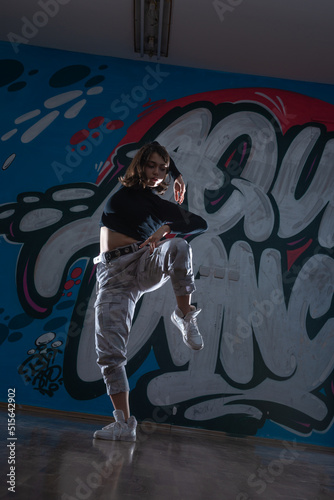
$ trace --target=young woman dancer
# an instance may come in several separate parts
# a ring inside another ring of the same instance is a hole
[[[185,187],[182,177],[164,147],[155,142],[144,146],[138,151],[123,177],[119,179],[122,186],[107,202],[101,218],[100,243],[100,254],[94,261],[97,265],[97,299],[95,303],[96,341],[97,362],[101,369],[105,384],[113,405],[115,422],[95,432],[94,438],[132,441],[136,439],[136,418],[130,415],[129,404],[129,387],[125,369],[127,358],[127,345],[136,303],[143,294],[159,288],[170,278],[176,298],[177,306],[171,317],[172,322],[178,327],[182,334],[183,340],[190,349],[199,350],[203,348],[203,340],[196,323],[196,316],[201,312],[191,305],[191,295],[195,289],[192,262],[192,253],[190,245],[182,238],[161,239],[169,233],[194,234],[207,230],[207,224],[201,217],[183,209],[179,205],[183,202]],[[168,187],[167,178],[169,170],[174,179],[174,194],[177,204],[162,199],[159,195],[164,193]]]

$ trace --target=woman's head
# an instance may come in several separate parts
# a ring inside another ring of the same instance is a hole
[[[151,143],[143,146],[136,154],[128,168],[124,176],[119,178],[120,182],[127,187],[140,187],[138,186],[154,188],[160,193],[164,193],[168,187],[166,180],[169,169],[170,158],[168,153],[165,148],[157,143]]]

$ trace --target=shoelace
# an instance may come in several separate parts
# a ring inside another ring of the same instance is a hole
[[[121,428],[121,423],[119,422],[113,422],[107,425],[108,426],[103,427],[103,430],[106,430],[117,427]]]
[[[200,335],[198,331],[197,325],[197,321],[196,317],[192,317],[189,321],[189,325],[188,332],[189,335],[194,337],[194,336],[198,337]]]
[[[117,422],[115,422],[114,431],[115,437],[119,438],[122,432],[122,427],[121,423]]]

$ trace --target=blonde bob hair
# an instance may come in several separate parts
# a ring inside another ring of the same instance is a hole
[[[124,176],[118,178],[121,184],[127,187],[141,187],[146,188],[146,181],[147,179],[145,175],[144,168],[153,153],[156,153],[160,155],[167,166],[166,175],[164,179],[159,186],[155,188],[158,193],[163,194],[167,190],[169,183],[166,179],[169,172],[170,157],[166,149],[158,143],[150,143],[141,147],[134,157],[126,171]]]

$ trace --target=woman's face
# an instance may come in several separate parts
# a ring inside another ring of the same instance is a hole
[[[158,186],[166,177],[168,168],[167,165],[163,159],[158,153],[155,152],[151,154],[144,167],[144,172],[146,179],[145,183],[147,187],[153,188]]]

